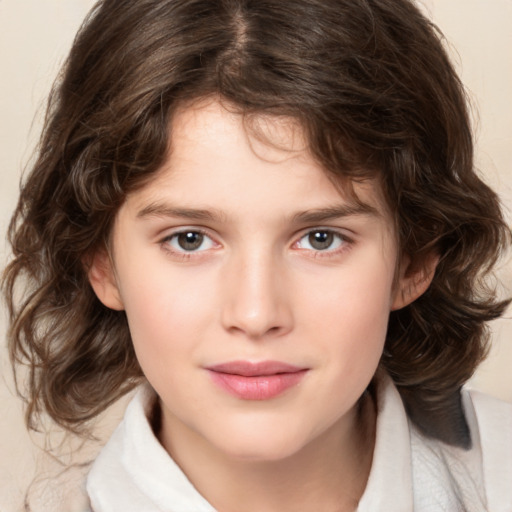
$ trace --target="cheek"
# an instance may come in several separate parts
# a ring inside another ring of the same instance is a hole
[[[322,282],[315,276],[308,276],[308,281],[298,290],[307,308],[314,312],[315,316],[329,316],[343,323],[359,326],[362,330],[372,329],[371,321],[382,319],[386,322],[390,312],[392,300],[393,266],[375,258],[368,258],[366,260],[362,257],[356,261],[334,269],[323,277]]]
[[[183,304],[167,294],[159,293],[159,289],[146,289],[142,288],[137,295],[128,302],[126,312],[132,341],[137,359],[144,374],[154,388],[160,390],[164,389],[162,382],[171,387],[175,380],[180,378],[180,372],[185,367],[184,362],[193,359],[193,346],[197,337],[196,324],[183,310]]]
[[[199,338],[205,323],[216,310],[212,303],[213,297],[207,290],[212,290],[211,283],[205,282],[206,276],[191,275],[185,272],[173,272],[166,261],[145,265],[134,261],[126,260],[122,266],[130,272],[124,272],[121,293],[133,342],[140,364],[165,364],[172,352],[173,359],[178,359],[182,353],[190,353]]]
[[[313,288],[314,293],[306,293],[306,287],[301,295],[303,302],[302,309],[309,320],[309,324],[315,330],[309,335],[313,336],[315,332],[319,345],[325,345],[324,352],[330,354],[336,362],[344,368],[342,375],[372,368],[377,365],[381,355],[386,335],[391,303],[393,275],[392,270],[393,266],[374,258],[371,259],[372,266],[362,258],[357,263],[338,269],[325,281],[326,285],[321,289]]]

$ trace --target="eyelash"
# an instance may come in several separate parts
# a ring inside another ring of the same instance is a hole
[[[332,248],[320,249],[302,249],[311,253],[314,258],[327,258],[339,256],[341,254],[350,249],[354,242],[351,238],[347,237],[344,233],[331,228],[315,228],[309,230],[301,235],[301,236],[293,245],[295,246],[305,239],[311,236],[312,234],[317,233],[327,234],[332,236],[336,239],[338,239],[339,245],[333,249]]]
[[[164,237],[159,243],[164,251],[165,251],[174,257],[184,260],[188,260],[193,257],[198,257],[199,254],[205,251],[195,251],[177,250],[173,248],[170,244],[172,240],[177,239],[180,235],[193,233],[194,234],[198,234],[212,241],[213,244],[218,245],[207,231],[200,228],[190,228],[188,229],[183,229],[172,233]]]
[[[312,254],[314,258],[327,258],[337,256],[345,251],[349,250],[354,241],[350,238],[335,229],[329,228],[313,228],[303,233],[291,246],[295,248],[301,241],[315,233],[322,233],[331,235],[339,240],[339,246],[334,249],[327,248],[325,249],[301,249]],[[188,234],[198,234],[210,240],[212,244],[219,245],[211,236],[207,231],[200,228],[189,228],[174,232],[164,237],[159,243],[163,250],[175,257],[185,260],[195,257],[199,257],[206,249],[200,251],[194,250],[189,251],[172,248],[170,243],[181,235]]]

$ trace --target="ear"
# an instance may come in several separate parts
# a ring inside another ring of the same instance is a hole
[[[123,310],[124,306],[119,291],[112,262],[107,250],[103,249],[97,251],[87,262],[86,268],[89,281],[98,299],[107,307],[114,310]]]
[[[400,266],[398,280],[396,284],[391,310],[398,310],[410,304],[424,293],[430,285],[434,276],[437,265],[439,261],[439,254],[432,252],[424,256],[415,260],[407,256],[404,257]]]

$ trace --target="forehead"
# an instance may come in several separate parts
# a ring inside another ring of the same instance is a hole
[[[148,183],[129,198],[140,210],[152,204],[170,202],[192,207],[204,206],[235,211],[241,214],[245,211],[263,211],[271,207],[285,211],[335,207],[342,204],[357,212],[390,217],[378,179],[369,179],[356,183],[324,169],[309,151],[308,142],[298,121],[289,117],[260,114],[242,115],[230,105],[214,99],[208,99],[189,105],[178,110],[172,120],[168,154],[162,166]]]

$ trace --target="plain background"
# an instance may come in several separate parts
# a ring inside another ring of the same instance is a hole
[[[4,265],[8,252],[3,236],[16,201],[19,181],[23,168],[29,164],[38,136],[44,111],[44,100],[64,58],[76,31],[87,11],[93,4],[93,0],[0,0],[0,229],[2,236],[0,247],[0,267]],[[512,30],[512,0],[422,0],[425,9],[443,31],[456,66],[469,91],[474,110],[474,124],[477,143],[477,164],[487,180],[501,195],[509,222],[512,218]],[[34,473],[53,464],[44,459],[35,444],[42,446],[42,437],[27,434],[24,427],[22,410],[18,399],[13,396],[13,388],[5,348],[5,311],[0,308],[0,394],[1,406],[0,429],[0,512],[13,512],[20,510],[23,490],[33,478]],[[472,380],[471,385],[512,402],[512,311],[508,310],[508,319],[501,319],[493,323],[493,351]],[[60,504],[59,510],[70,512],[80,509],[80,501],[74,492],[66,494],[55,498]],[[122,404],[102,422],[102,435],[107,437],[122,411]],[[500,278],[512,294],[512,267],[510,259],[501,265]]]

